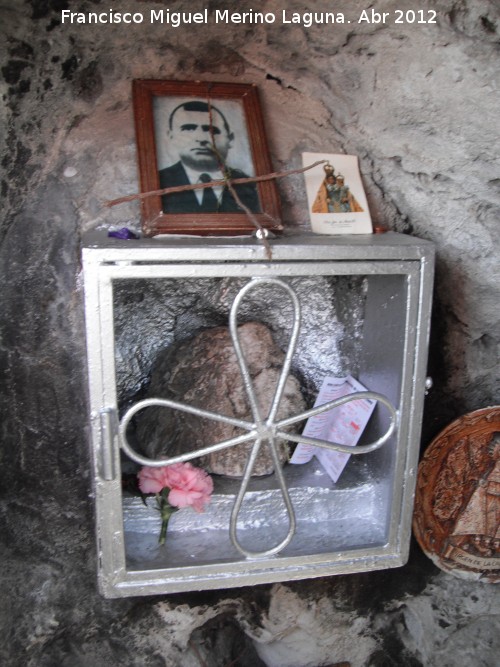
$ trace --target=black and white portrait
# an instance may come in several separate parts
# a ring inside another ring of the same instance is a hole
[[[255,173],[242,103],[236,100],[216,99],[208,103],[206,99],[193,97],[165,96],[154,98],[153,115],[160,189],[219,180],[252,177]],[[162,195],[162,211],[169,214],[190,213],[243,213],[242,209],[227,186],[203,188]],[[241,202],[255,214],[261,211],[257,187],[253,182],[233,186]]]
[[[164,234],[185,234],[208,236],[251,234],[259,226],[278,232],[282,230],[279,196],[273,173],[258,90],[255,85],[244,83],[221,83],[205,81],[150,80],[135,79],[132,84],[133,101],[141,195],[142,230],[145,236]]]

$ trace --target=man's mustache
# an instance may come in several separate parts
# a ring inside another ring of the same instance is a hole
[[[196,146],[189,150],[194,151],[199,151],[201,150],[205,151],[216,154],[215,153],[217,152],[217,148],[210,144],[205,144],[207,145],[202,145]]]

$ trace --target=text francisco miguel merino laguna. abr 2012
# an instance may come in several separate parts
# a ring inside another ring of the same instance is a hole
[[[242,24],[299,24],[305,27],[321,24],[342,24],[346,23],[375,24],[383,23],[406,24],[436,24],[437,11],[425,9],[396,10],[384,12],[371,7],[360,12],[355,16],[347,16],[342,12],[314,12],[310,11],[294,12],[284,9],[278,12],[262,12],[249,9],[243,12],[232,12],[226,9],[210,11],[206,8],[198,12],[181,12],[168,9],[153,9],[148,12],[119,12],[112,9],[100,12],[75,12],[66,9],[61,11],[61,24],[165,24],[173,29],[188,24],[199,24],[220,23],[237,25]]]

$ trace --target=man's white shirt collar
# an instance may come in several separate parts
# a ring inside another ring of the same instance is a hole
[[[201,172],[194,170],[183,164],[184,169],[188,177],[189,182],[194,185],[201,182],[200,177],[202,173],[208,174],[212,180],[223,180],[223,175],[220,170],[212,171],[205,170]],[[195,189],[194,192],[199,204],[201,205],[203,197],[203,189]],[[221,197],[223,188],[222,186],[214,186],[213,189],[215,195],[218,199]]]

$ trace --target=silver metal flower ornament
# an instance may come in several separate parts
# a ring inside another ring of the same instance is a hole
[[[291,417],[275,421],[277,415],[300,331],[300,305],[297,295],[287,283],[278,278],[252,278],[238,293],[231,307],[229,323],[231,336],[251,409],[253,422],[241,420],[167,399],[153,398],[140,401],[127,410],[120,422],[120,437],[122,450],[134,461],[142,465],[158,467],[186,461],[247,442],[253,441],[244,472],[242,481],[232,509],[229,529],[231,542],[241,554],[248,558],[262,558],[278,554],[291,542],[296,530],[296,517],[285,481],[275,442],[280,439],[317,446],[332,450],[356,455],[373,452],[387,442],[395,430],[397,422],[397,411],[385,396],[373,391],[360,392],[339,398]],[[252,381],[238,335],[237,320],[240,306],[247,293],[264,285],[272,285],[286,292],[293,304],[294,316],[288,348],[269,412],[265,418],[261,415]],[[138,454],[130,445],[127,439],[127,428],[130,421],[137,412],[152,406],[158,406],[178,410],[238,427],[247,433],[181,455],[153,460]],[[275,473],[288,515],[288,531],[286,537],[276,545],[264,551],[251,551],[244,547],[238,539],[237,531],[238,517],[259,451],[264,442],[268,446],[274,465]],[[389,426],[383,435],[370,444],[353,448],[337,443],[290,433],[284,430],[293,424],[330,410],[346,403],[361,399],[373,399],[385,406],[389,413]]]

